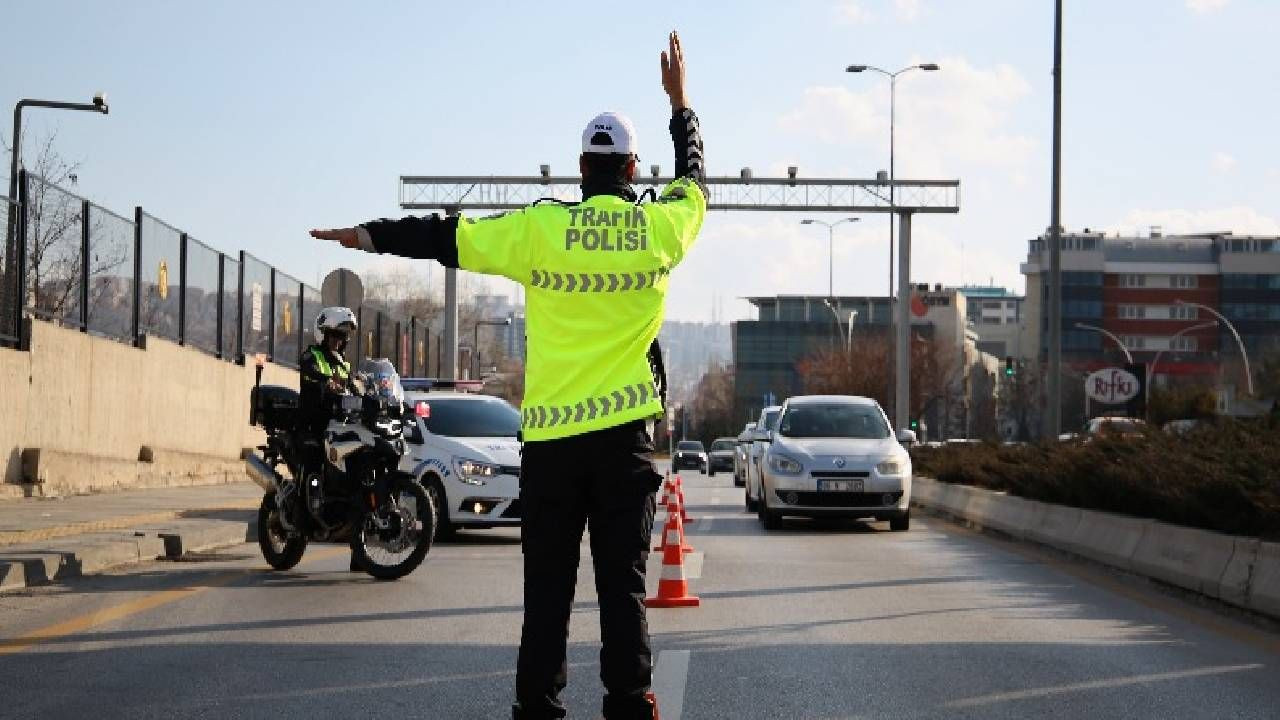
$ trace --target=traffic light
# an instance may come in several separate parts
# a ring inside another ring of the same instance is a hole
[[[1015,375],[1014,357],[1010,356],[1006,356],[1005,360],[1004,375],[1011,378]]]
[[[909,428],[914,431],[917,431],[919,428],[919,420],[914,418],[909,420]]]

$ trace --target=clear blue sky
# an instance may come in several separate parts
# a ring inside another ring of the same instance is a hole
[[[938,61],[943,71],[902,80],[898,92],[898,175],[960,177],[962,214],[918,220],[913,280],[920,282],[995,282],[1021,290],[1026,241],[1048,226],[1052,2],[1048,0],[864,0],[637,3],[42,2],[8,8],[0,46],[0,107],[27,96],[85,101],[99,88],[108,92],[111,115],[31,111],[27,123],[37,136],[57,129],[62,154],[83,161],[78,191],[116,210],[138,205],[226,252],[244,248],[310,282],[333,267],[386,261],[310,241],[305,230],[397,214],[397,177],[403,174],[532,174],[541,162],[566,173],[575,168],[580,128],[599,109],[621,109],[639,125],[642,163],[672,164],[657,58],[669,29],[681,31],[689,62],[689,95],[702,120],[711,174],[734,174],[745,165],[764,175],[797,163],[802,174],[868,177],[888,164],[887,85],[874,76],[845,74],[846,64],[863,62],[891,69],[915,62]],[[1280,20],[1280,3],[1264,0],[1067,0],[1065,59],[1064,222],[1071,228],[1280,231],[1280,162],[1276,137],[1278,63],[1265,58]],[[826,292],[826,231],[799,225],[797,215],[725,213],[710,216],[698,246],[673,278],[668,317],[705,320],[719,295],[729,318],[747,315],[741,295]],[[837,293],[884,293],[887,282],[887,222],[880,215],[837,230]]]

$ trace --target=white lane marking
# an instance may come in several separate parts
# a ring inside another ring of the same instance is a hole
[[[1121,687],[1156,682],[1261,669],[1264,665],[1255,663],[1242,665],[1207,667],[1171,672],[1131,676],[1091,681],[980,696],[953,701],[943,706],[952,708],[972,707],[1010,701],[1051,696],[1087,690]]]
[[[659,653],[656,663],[652,687],[658,702],[659,715],[666,720],[680,720],[683,709],[683,703],[688,676],[690,650],[667,650]]]

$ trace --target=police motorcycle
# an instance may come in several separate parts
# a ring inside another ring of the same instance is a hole
[[[257,539],[266,562],[276,570],[288,570],[299,563],[309,542],[349,542],[353,555],[353,564],[379,580],[395,580],[415,570],[430,550],[435,530],[429,496],[414,477],[397,469],[406,451],[403,428],[414,412],[406,406],[398,376],[388,360],[369,360],[352,376],[356,393],[343,395],[321,439],[301,433],[299,393],[291,388],[261,384],[263,360],[259,357],[251,400],[251,425],[264,427],[267,442],[245,457],[247,473],[265,492],[257,517]],[[283,465],[287,478],[276,469]]]

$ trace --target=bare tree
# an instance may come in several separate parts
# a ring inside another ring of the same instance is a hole
[[[703,439],[708,444],[717,437],[736,436],[740,429],[735,422],[734,411],[734,367],[715,364],[709,368],[699,381],[693,396],[695,400],[691,403],[690,414],[691,419],[690,436]]]
[[[81,161],[69,161],[56,150],[57,132],[52,132],[39,143],[33,163],[23,163],[28,171],[27,204],[21,211],[25,215],[27,284],[25,302],[37,315],[47,319],[79,321],[80,307],[79,289],[86,276],[97,279],[122,268],[130,252],[128,244],[109,239],[92,245],[89,258],[84,257],[82,245],[83,200],[62,188],[76,184]],[[89,289],[91,308],[119,289],[120,282],[92,282]],[[90,238],[101,235],[102,219],[91,216]],[[12,152],[12,144],[5,142],[5,148]]]

